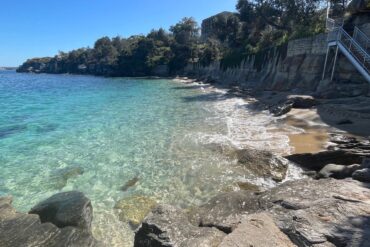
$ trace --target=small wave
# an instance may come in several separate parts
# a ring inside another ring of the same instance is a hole
[[[284,133],[278,131],[277,119],[273,117],[264,111],[252,109],[250,102],[240,98],[232,98],[224,97],[208,106],[215,116],[216,117],[209,119],[211,125],[215,120],[226,125],[226,133],[222,134],[216,133],[198,133],[198,139],[206,144],[213,142],[217,142],[226,144],[230,144],[240,149],[247,148],[252,148],[260,150],[268,150],[278,154],[289,153],[291,149],[288,136]],[[213,89],[219,93],[227,93],[223,90]],[[294,129],[289,129],[288,132],[295,132],[300,130]]]

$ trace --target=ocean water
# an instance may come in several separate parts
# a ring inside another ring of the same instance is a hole
[[[273,182],[248,174],[241,174],[233,159],[220,150],[236,148],[249,148],[268,149],[278,153],[286,153],[290,150],[289,139],[275,119],[266,113],[253,110],[252,102],[240,99],[226,97],[225,92],[202,85],[193,84],[187,85],[177,81],[160,79],[154,80],[65,75],[50,75],[18,74],[13,71],[0,71],[0,195],[12,195],[17,210],[26,212],[39,201],[61,191],[79,190],[85,193],[92,201],[94,212],[93,230],[95,237],[111,246],[132,246],[133,232],[128,223],[120,221],[114,206],[118,200],[136,195],[148,197],[160,203],[170,203],[183,208],[203,203],[216,194],[234,187],[236,181],[246,181],[265,186],[273,186]],[[132,178],[138,178],[138,182],[126,191],[119,189]]]

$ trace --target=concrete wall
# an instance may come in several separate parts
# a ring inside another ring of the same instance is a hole
[[[321,34],[319,35],[307,38],[299,39],[289,42],[287,55],[288,57],[300,55],[307,54],[321,55],[326,53],[327,45],[326,41],[327,35],[325,34]]]

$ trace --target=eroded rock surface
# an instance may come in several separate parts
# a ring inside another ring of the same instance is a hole
[[[225,237],[219,247],[228,247],[243,246],[247,247],[251,246],[280,247],[295,247],[296,245],[292,243],[290,239],[277,227],[272,218],[269,214],[265,213],[258,214],[254,214],[249,216],[244,220],[238,226],[232,233]]]
[[[219,245],[226,234],[214,228],[204,227],[198,227],[191,224],[183,211],[172,206],[162,205],[154,209],[145,219],[141,226],[136,232],[135,237],[134,246],[141,247],[149,246],[152,247],[163,246],[200,247],[215,247]]]
[[[206,204],[190,211],[189,217],[194,224],[212,226],[225,230],[235,231],[244,220],[251,214],[263,212],[269,212],[280,230],[288,236],[295,245],[302,246],[357,246],[366,247],[370,240],[370,194],[369,185],[360,183],[350,179],[345,180],[325,179],[320,180],[305,179],[296,181],[287,182],[266,192],[258,193],[235,192],[223,194],[212,199]]]
[[[235,151],[236,157],[238,159],[238,163],[259,177],[270,178],[275,181],[280,182],[285,178],[287,173],[288,167],[288,161],[267,151],[256,150],[250,149],[244,149]]]
[[[84,228],[88,225],[82,224],[78,227],[74,226],[74,224],[68,224],[63,227],[59,227],[54,224],[49,222],[43,224],[42,222],[37,214],[30,214],[18,213],[12,206],[12,197],[7,197],[3,198],[0,198],[0,246],[4,247],[25,246],[41,246],[56,247],[69,246],[73,247],[88,246],[101,246],[94,238],[91,233],[90,228]],[[86,221],[91,222],[92,218],[92,210],[91,214],[87,214],[82,217],[73,218],[75,219],[87,216],[91,217]],[[72,219],[65,214],[64,214],[67,218]]]

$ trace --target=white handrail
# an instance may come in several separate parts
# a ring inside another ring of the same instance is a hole
[[[370,44],[370,39],[359,29],[355,26],[353,37],[348,34],[343,28],[343,20],[336,20],[328,18],[326,22],[326,27],[329,32],[328,33],[327,39],[329,43],[333,42],[340,43],[359,64],[366,72],[370,74],[370,55],[368,51]],[[366,42],[360,42],[364,40]]]
[[[367,51],[342,28],[339,28],[338,37],[337,41],[339,41],[343,47],[345,47],[351,54],[362,66],[369,74],[370,72],[370,67],[368,68],[366,63],[370,60],[370,56]],[[352,50],[357,49],[358,53],[356,53]],[[349,43],[348,45],[345,41],[346,41],[350,42]],[[342,39],[344,35],[345,39]]]
[[[363,46],[366,51],[370,48],[370,38],[362,31],[357,27],[355,27],[354,30],[353,38],[359,43]]]

